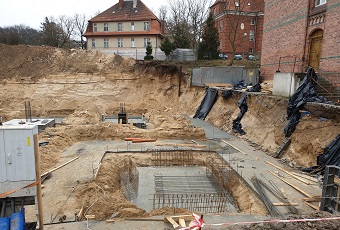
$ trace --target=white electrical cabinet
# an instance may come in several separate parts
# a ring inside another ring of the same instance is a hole
[[[35,152],[34,141],[34,135],[38,135],[38,127],[34,125],[22,124],[24,125],[6,125],[0,126],[0,194],[13,190],[17,190],[16,192],[9,195],[9,197],[14,197],[35,196],[37,192],[36,186],[25,188],[24,187],[35,182],[36,180]]]

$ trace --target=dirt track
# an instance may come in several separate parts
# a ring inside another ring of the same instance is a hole
[[[169,64],[150,63],[138,65],[133,60],[112,56],[106,56],[98,52],[74,50],[70,51],[61,50],[48,47],[8,46],[0,45],[0,77],[2,85],[0,95],[0,115],[6,120],[24,117],[24,101],[29,100],[32,105],[32,114],[37,117],[61,116],[65,118],[61,126],[47,129],[45,133],[40,134],[40,140],[49,140],[49,145],[40,149],[42,162],[41,167],[43,172],[59,164],[63,156],[63,151],[73,144],[80,141],[105,140],[121,140],[126,137],[133,136],[162,139],[205,140],[203,129],[193,127],[181,114],[186,114],[192,117],[204,96],[205,91],[201,88],[188,87],[188,76],[182,77],[181,93],[178,98],[178,68]],[[242,122],[243,129],[248,133],[244,137],[256,143],[264,151],[271,155],[278,147],[284,138],[283,129],[286,123],[285,115],[287,103],[287,99],[265,95],[249,95],[247,100],[249,109]],[[340,132],[338,116],[327,120],[319,120],[323,113],[320,109],[317,116],[310,115],[303,117],[292,137],[292,143],[282,157],[297,166],[305,167],[312,166],[316,163],[316,156],[322,152],[324,147],[332,141]],[[227,132],[231,132],[232,120],[236,118],[239,111],[236,104],[241,95],[236,93],[226,101],[220,96],[206,120],[215,126]],[[101,123],[101,114],[116,115],[119,111],[120,103],[125,103],[127,114],[140,115],[144,113],[149,122],[148,130],[125,127],[118,129],[116,124]]]

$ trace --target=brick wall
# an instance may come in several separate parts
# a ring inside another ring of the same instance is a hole
[[[327,0],[327,10],[325,19],[322,55],[320,63],[320,68],[319,72],[327,79],[335,84],[340,84],[340,0]]]
[[[334,83],[340,83],[340,44],[340,4],[339,0],[328,0],[326,5],[314,7],[315,0],[265,0],[265,14],[261,64],[261,75],[263,79],[272,79],[275,72],[278,69],[280,56],[281,58],[281,64],[279,70],[282,72],[292,72],[294,67],[294,72],[305,72],[308,66],[310,48],[311,36],[317,30],[323,30],[323,37],[322,50],[319,71],[324,77]],[[294,62],[296,56],[295,69]]]
[[[304,55],[307,19],[308,7],[308,0],[267,0],[265,4],[265,11],[262,48],[261,65],[261,76],[265,79],[272,79],[274,74],[278,69],[282,72],[299,72],[303,71],[303,62],[305,59]]]

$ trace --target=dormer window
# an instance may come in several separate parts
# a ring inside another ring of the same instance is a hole
[[[327,3],[327,0],[316,0],[315,2],[315,6],[323,5],[323,4]]]

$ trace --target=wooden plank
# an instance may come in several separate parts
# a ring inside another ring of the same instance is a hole
[[[310,207],[316,210],[319,210],[320,209],[319,206],[313,205],[308,202],[304,200],[302,200],[303,202],[304,203]]]
[[[186,227],[186,224],[184,219],[183,218],[179,218],[179,223],[181,227]]]
[[[276,177],[292,187],[298,191],[302,194],[310,198],[314,197],[296,186],[280,177],[273,172],[269,170],[267,171],[269,172]]]
[[[274,206],[298,206],[298,203],[273,203]]]
[[[307,175],[301,174],[295,172],[291,172],[295,175],[311,181],[317,183],[318,183],[318,180],[315,178]]]
[[[176,228],[180,226],[177,222],[176,222],[170,217],[165,217],[166,220],[172,224],[174,228]]]
[[[57,170],[76,160],[81,156],[77,156],[77,157],[59,166],[46,172],[41,175],[41,177],[47,175],[47,174]]]
[[[233,85],[229,83],[204,83],[205,86],[210,87],[222,87],[233,88]]]
[[[235,149],[240,152],[244,154],[245,155],[246,155],[248,154],[244,152],[238,148],[234,146],[226,141],[222,139],[221,141],[227,144]]]
[[[286,171],[288,170],[283,169],[280,167],[268,161],[266,161],[264,162],[286,173],[296,179],[308,185],[312,185],[310,183],[296,176],[290,172]]]
[[[302,198],[302,200],[309,202],[321,202],[321,197],[317,196],[313,196],[315,197],[307,198]]]
[[[171,216],[172,219],[176,221],[179,221],[180,218],[186,220],[184,221],[189,221],[194,220],[193,216],[191,215],[181,215],[177,216]]]

